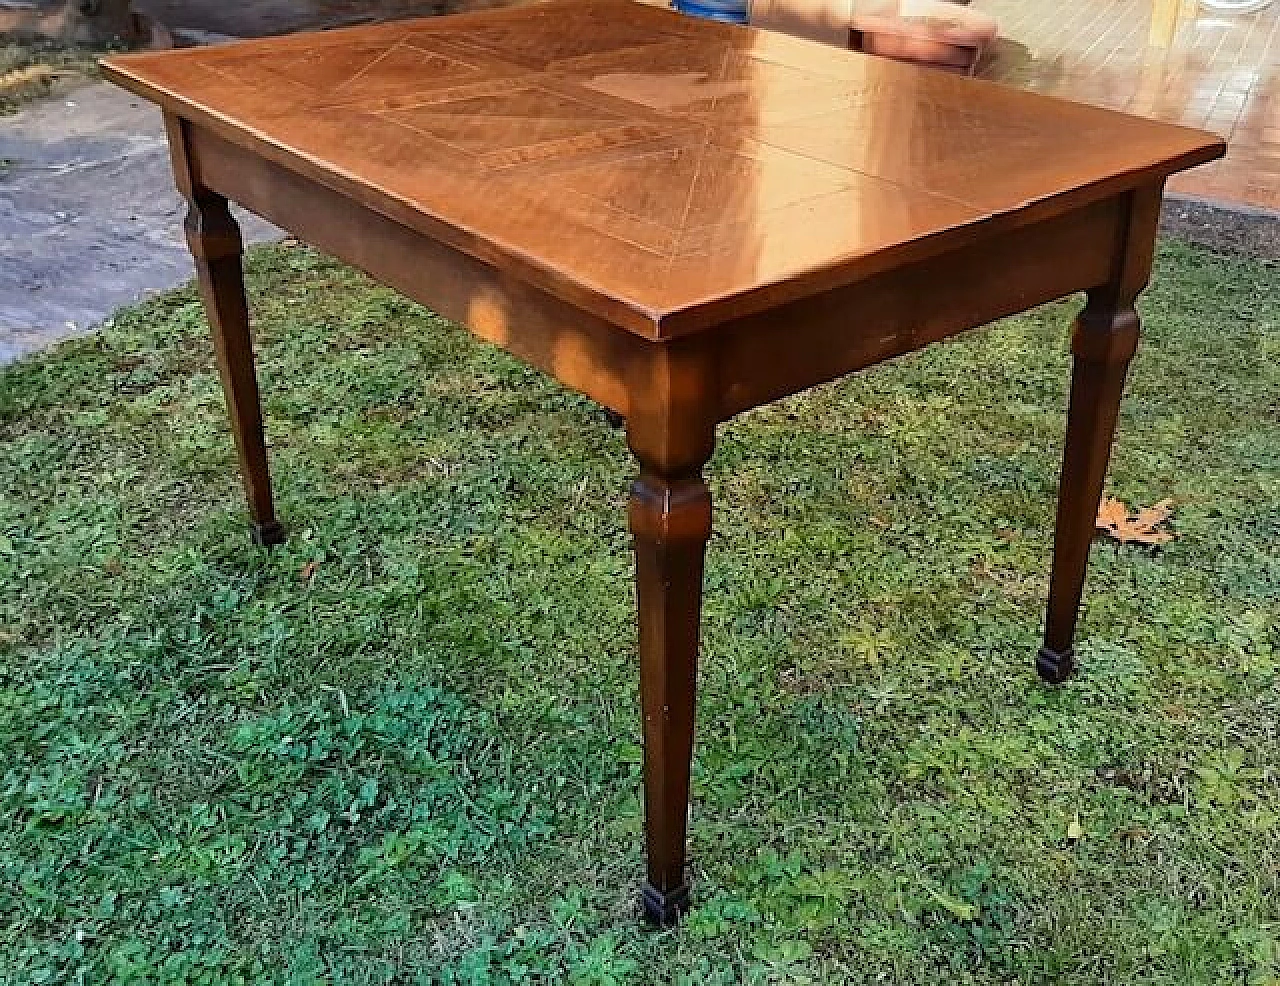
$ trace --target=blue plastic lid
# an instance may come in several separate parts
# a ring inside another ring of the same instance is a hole
[[[737,24],[745,24],[748,20],[748,0],[673,0],[674,9],[688,15]]]

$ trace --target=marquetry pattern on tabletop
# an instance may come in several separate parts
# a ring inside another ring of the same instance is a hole
[[[531,269],[570,271],[587,295],[623,304],[636,323],[651,324],[666,313],[790,282],[795,274],[858,258],[890,264],[892,251],[1059,194],[1181,156],[1199,136],[1105,112],[765,32],[731,29],[622,0],[581,0],[485,14],[421,20],[121,60],[146,75],[147,85],[187,106],[195,118],[257,135],[267,156],[314,162],[317,169],[405,204],[466,252],[497,251]]]

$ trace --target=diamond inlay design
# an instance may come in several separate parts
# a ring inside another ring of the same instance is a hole
[[[354,79],[388,54],[386,43],[370,42],[342,48],[327,48],[307,51],[267,67],[287,80],[312,88],[331,87],[349,82]]]
[[[397,44],[341,84],[330,87],[330,92],[365,99],[383,96],[402,95],[407,92],[441,88],[466,82],[482,77],[484,73],[480,64],[452,55],[441,54],[407,44]]]
[[[1106,178],[1140,173],[1206,147],[1200,134],[785,37],[703,21],[623,0],[553,0],[531,6],[112,60],[116,76],[180,115],[210,113],[237,139],[350,189],[357,182],[364,203],[385,203],[459,248],[513,258],[573,282],[581,292],[647,312],[674,310],[830,267],[855,265],[877,253],[1014,210]]]
[[[659,254],[677,253],[683,232],[713,224],[739,224],[760,211],[778,210],[798,200],[828,194],[849,187],[852,179],[847,171],[767,147],[737,150],[707,142],[632,156],[615,162],[587,163],[558,171],[547,180],[559,193],[579,200],[582,219]]]
[[[539,68],[547,68],[577,57],[634,48],[642,49],[686,35],[678,23],[656,31],[654,24],[643,17],[629,16],[629,11],[615,7],[605,11],[598,7],[584,5],[575,9],[558,6],[552,11],[530,10],[528,20],[492,23],[461,29],[459,39],[482,48],[503,59],[519,64]]]
[[[501,94],[467,96],[454,100],[435,101],[412,108],[381,114],[388,120],[435,139],[452,148],[476,156],[480,162],[495,168],[551,159],[635,143],[665,135],[669,130],[658,125],[633,122],[620,112],[538,87],[509,89]]]

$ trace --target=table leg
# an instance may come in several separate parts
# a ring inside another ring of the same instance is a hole
[[[1041,677],[1054,684],[1068,679],[1074,667],[1073,641],[1080,605],[1088,558],[1114,434],[1119,405],[1130,360],[1138,343],[1140,324],[1131,299],[1117,305],[1112,291],[1093,291],[1074,325],[1072,348],[1074,361],[1065,451],[1060,484],[1055,543],[1044,643],[1035,663]]]
[[[186,226],[187,239],[195,262],[198,283],[211,331],[220,375],[237,450],[252,523],[251,536],[260,546],[284,542],[286,532],[275,516],[242,270],[242,243],[239,228],[230,213],[225,197],[199,188],[190,195]]]
[[[663,925],[674,921],[689,905],[689,887],[685,874],[687,821],[694,722],[704,551],[711,529],[711,495],[700,475],[674,479],[643,470],[631,490],[629,516],[635,544],[644,747],[647,867],[648,877],[642,896],[647,919]]]

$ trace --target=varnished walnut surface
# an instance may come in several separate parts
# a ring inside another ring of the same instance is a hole
[[[978,236],[1141,185],[1223,153],[1221,140],[1211,135],[762,32],[699,20],[622,0],[560,0],[521,9],[409,21],[200,49],[113,57],[103,64],[108,76],[173,112],[638,334],[653,338],[679,335],[843,284]]]

